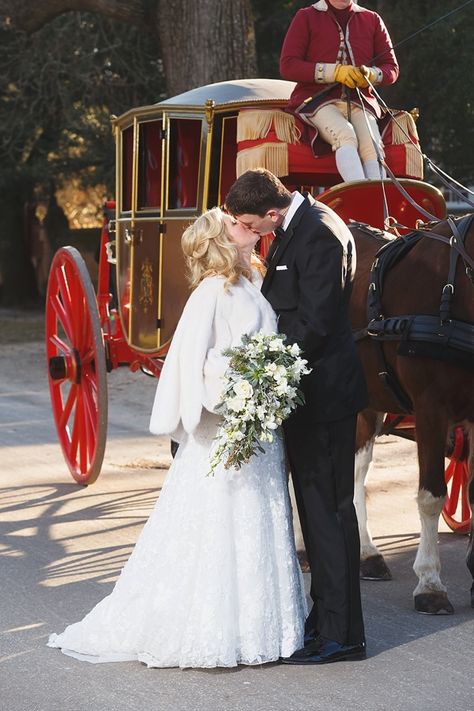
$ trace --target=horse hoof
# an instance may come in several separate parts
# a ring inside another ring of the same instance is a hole
[[[420,594],[414,596],[414,603],[415,611],[422,614],[436,615],[439,614],[454,614],[454,609],[445,592],[438,591],[436,592]]]
[[[382,555],[374,555],[360,561],[360,578],[363,580],[381,581],[392,580],[392,575]]]

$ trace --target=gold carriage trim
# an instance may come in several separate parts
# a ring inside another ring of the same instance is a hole
[[[289,175],[288,150],[288,143],[265,143],[245,149],[238,152],[236,162],[236,175],[238,177],[248,170],[259,168],[265,168],[278,177]]]
[[[243,110],[239,112],[237,119],[237,142],[248,140],[255,140],[265,138],[273,126],[276,136],[282,142],[294,144],[299,143],[301,133],[297,127],[295,121],[294,116],[283,111],[279,110]]]

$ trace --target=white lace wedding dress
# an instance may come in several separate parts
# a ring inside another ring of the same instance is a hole
[[[97,604],[83,620],[50,637],[48,646],[61,648],[64,653],[91,662],[138,660],[151,667],[226,667],[275,661],[302,646],[306,608],[301,572],[296,557],[282,443],[279,437],[239,470],[218,468],[213,476],[208,476],[210,451],[219,420],[217,415],[203,409],[199,423],[193,431],[184,435],[157,502],[111,594]],[[258,295],[249,293],[262,309],[259,291],[253,287]]]

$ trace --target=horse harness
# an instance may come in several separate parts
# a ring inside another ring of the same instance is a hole
[[[410,398],[401,386],[393,370],[387,362],[383,348],[383,341],[392,340],[400,341],[397,353],[402,356],[419,356],[452,362],[470,369],[474,369],[474,325],[452,318],[452,304],[455,288],[455,275],[457,263],[460,256],[464,264],[466,273],[474,287],[474,261],[464,247],[465,236],[474,220],[474,213],[460,219],[457,223],[449,216],[447,220],[452,232],[451,238],[421,229],[399,237],[385,244],[377,253],[371,269],[367,301],[368,327],[355,334],[356,341],[367,334],[377,345],[379,368],[379,377],[390,390],[403,410],[408,413],[413,412],[413,405]],[[419,314],[384,318],[381,302],[385,277],[390,269],[408,254],[411,249],[424,237],[428,237],[445,243],[450,246],[450,260],[447,281],[442,290],[440,300],[439,316]]]

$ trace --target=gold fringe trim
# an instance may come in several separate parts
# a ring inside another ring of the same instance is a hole
[[[396,113],[394,118],[391,122],[392,136],[391,145],[404,145],[406,150],[405,157],[405,172],[406,174],[419,179],[423,179],[424,167],[420,147],[418,134],[414,118],[410,113],[403,111]]]
[[[237,142],[248,140],[254,140],[265,138],[273,125],[277,138],[284,142],[294,144],[299,143],[301,132],[297,127],[293,116],[280,110],[244,110],[239,112],[237,119]]]
[[[264,168],[268,170],[278,177],[289,175],[288,158],[288,147],[287,143],[266,143],[260,145],[245,149],[237,153],[236,168],[236,175],[238,177],[248,170],[259,168]]]
[[[410,136],[415,143],[419,144],[419,138],[415,122],[411,114],[407,112],[399,112],[391,122],[392,134],[392,145],[411,144],[410,138],[407,136]]]
[[[412,144],[405,144],[406,152],[406,174],[417,178],[421,180],[423,179],[424,168],[423,163],[423,158],[418,148]]]

